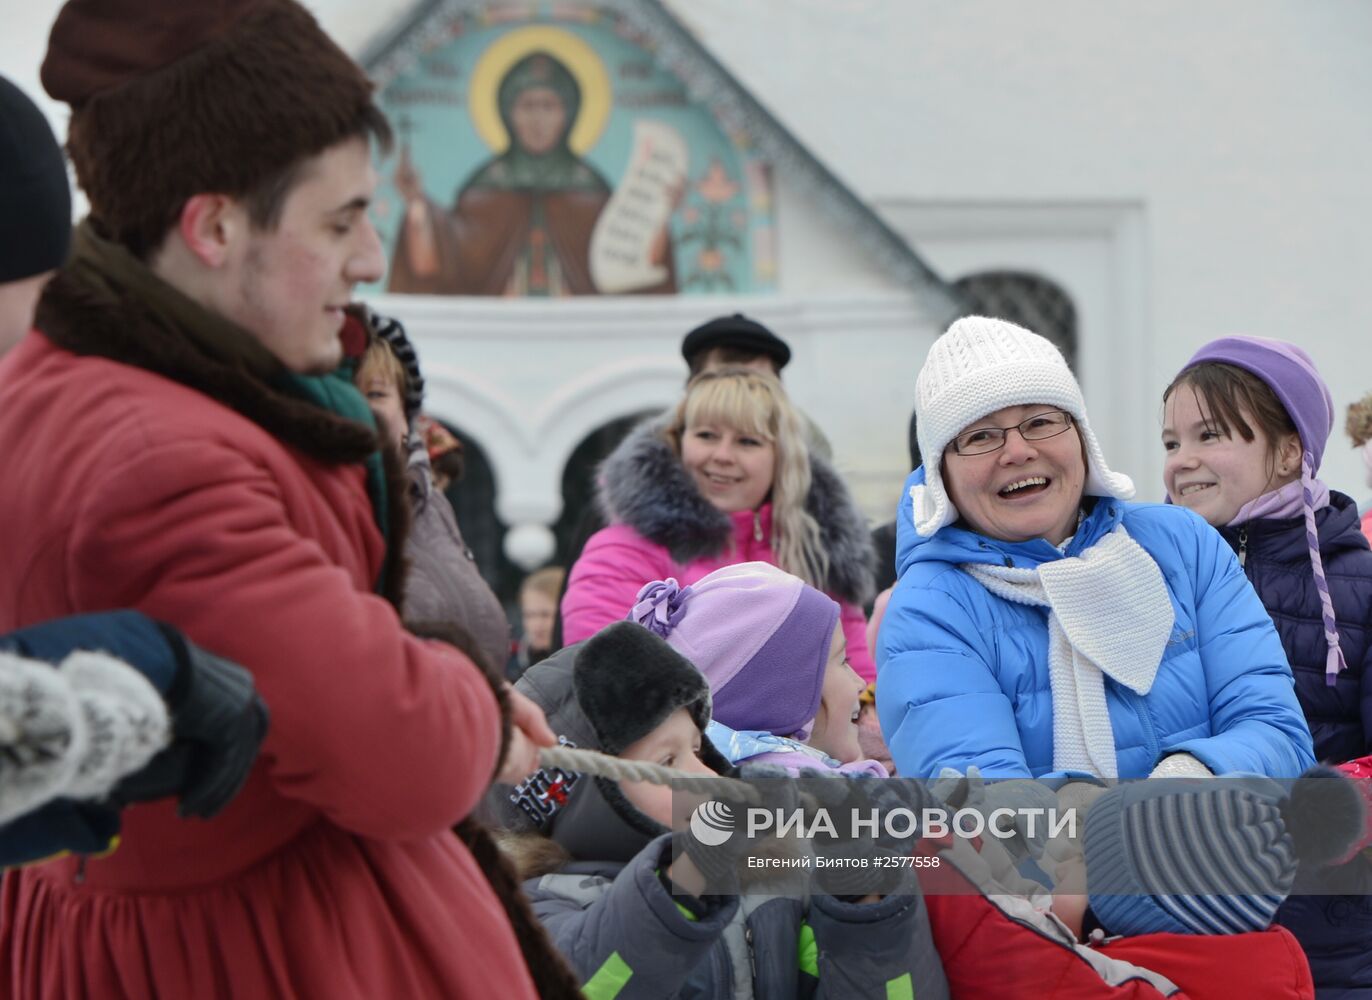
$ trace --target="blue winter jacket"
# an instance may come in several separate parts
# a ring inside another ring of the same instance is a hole
[[[1372,684],[1364,682],[1372,665],[1372,557],[1352,499],[1332,492],[1330,506],[1315,512],[1320,550],[1347,668],[1330,687],[1325,680],[1326,648],[1322,614],[1309,558],[1304,517],[1258,520],[1219,530],[1242,560],[1243,568],[1275,624],[1293,670],[1298,700],[1312,731],[1317,758],[1337,764],[1372,752]],[[1372,862],[1360,855],[1340,868],[1302,873],[1295,892],[1278,910],[1277,922],[1293,932],[1307,955],[1320,1000],[1372,999]]]
[[[924,539],[914,529],[909,488],[924,481],[922,467],[910,476],[898,513],[897,585],[880,628],[877,701],[882,730],[900,774],[935,777],[941,768],[977,765],[984,777],[1068,777],[1053,767],[1053,717],[1048,662],[1048,610],[999,599],[958,566],[964,562],[1031,568],[1064,555],[1045,539],[1015,544],[993,540],[953,524]],[[1106,678],[1105,687],[1121,778],[1145,777],[1166,754],[1193,754],[1215,773],[1248,772],[1294,778],[1314,762],[1310,733],[1295,697],[1291,671],[1271,621],[1220,534],[1183,508],[1098,499],[1067,547],[1066,556],[1077,556],[1120,523],[1159,565],[1172,601],[1176,621],[1151,691],[1142,697]]]

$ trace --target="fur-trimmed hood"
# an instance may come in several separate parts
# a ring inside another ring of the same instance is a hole
[[[733,538],[733,520],[702,496],[664,436],[668,416],[662,415],[639,424],[603,463],[598,477],[597,504],[606,521],[628,525],[650,542],[665,547],[673,560],[680,563],[720,556]],[[835,598],[860,606],[871,598],[874,588],[874,554],[867,524],[838,473],[811,450],[812,483],[804,506],[817,522],[831,566],[823,588]]]

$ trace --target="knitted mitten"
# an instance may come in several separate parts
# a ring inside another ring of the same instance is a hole
[[[84,714],[70,684],[51,665],[0,651],[0,823],[8,821],[65,792],[90,741]]]
[[[108,654],[90,651],[76,651],[65,658],[57,669],[76,693],[86,724],[89,740],[75,773],[63,793],[67,798],[94,799],[106,796],[120,779],[140,769],[170,741],[170,725],[166,705],[155,687],[138,671]]]
[[[1148,778],[1179,778],[1210,777],[1214,775],[1204,763],[1189,753],[1175,753],[1165,757],[1154,767]]]

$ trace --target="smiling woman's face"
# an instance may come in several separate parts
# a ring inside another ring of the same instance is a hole
[[[942,474],[951,502],[973,531],[999,541],[1020,542],[1042,537],[1057,546],[1074,532],[1086,477],[1086,464],[1080,435],[1075,425],[1065,433],[1035,441],[1026,440],[1016,429],[1008,431],[1003,448],[979,455],[958,455],[949,446],[942,459]],[[1056,411],[1054,406],[1039,404],[1004,407],[968,425],[960,434],[980,428],[1015,426],[1033,416]]]
[[[687,427],[682,435],[681,459],[702,495],[716,508],[726,514],[756,509],[763,503],[772,487],[775,470],[776,452],[773,442],[722,424],[704,423]]]

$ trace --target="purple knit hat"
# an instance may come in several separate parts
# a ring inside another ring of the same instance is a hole
[[[1184,366],[1183,372],[1203,363],[1229,364],[1249,372],[1263,381],[1282,404],[1297,430],[1303,450],[1301,476],[1303,509],[1310,560],[1321,604],[1324,630],[1328,651],[1326,663],[1326,684],[1333,687],[1338,673],[1347,668],[1340,645],[1332,602],[1320,554],[1313,502],[1313,485],[1334,421],[1334,409],[1330,392],[1309,355],[1298,346],[1283,341],[1249,336],[1233,336],[1216,339],[1204,345]]]
[[[832,635],[839,619],[839,604],[797,578],[765,562],[750,562],[725,567],[682,589],[674,578],[645,585],[629,617],[661,636],[705,675],[712,692],[714,718],[733,729],[766,730],[776,735],[806,740],[818,711]]]

